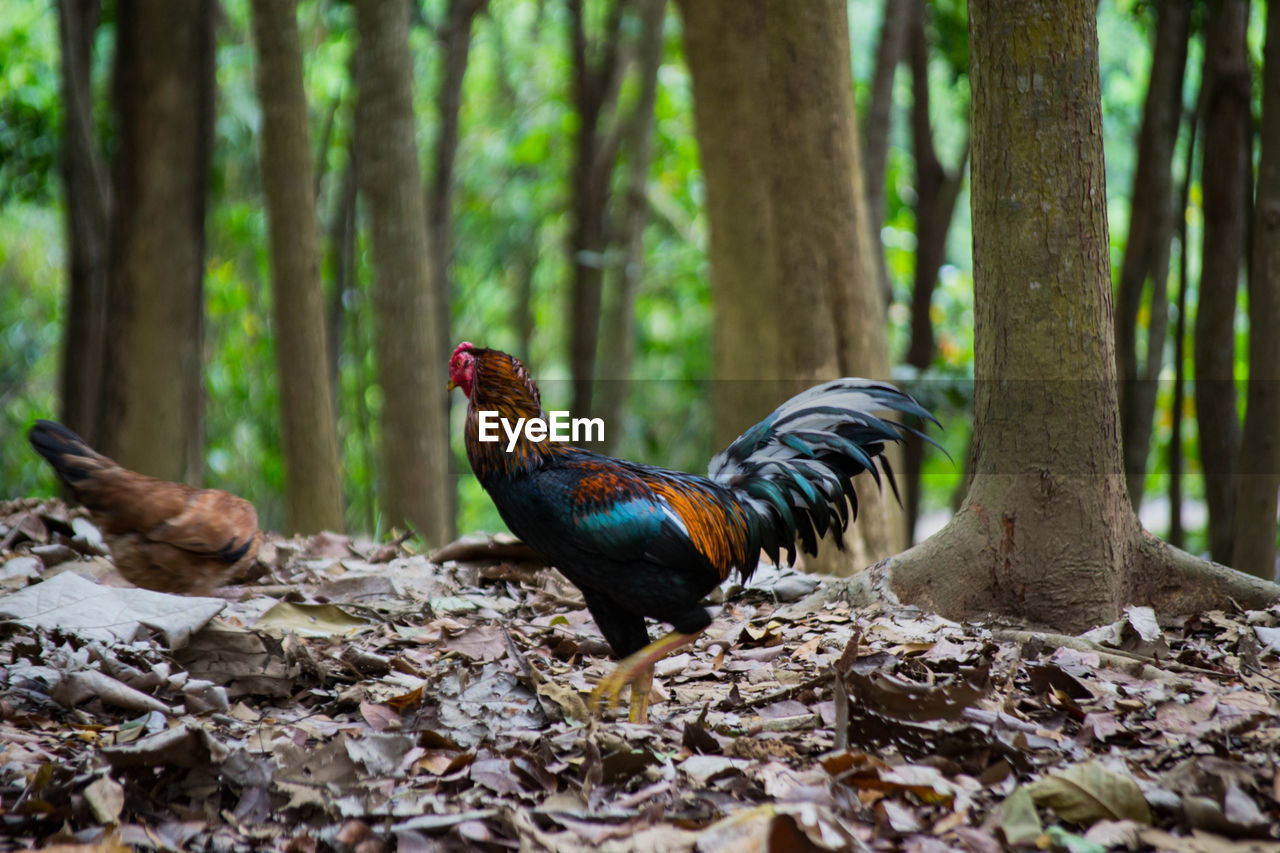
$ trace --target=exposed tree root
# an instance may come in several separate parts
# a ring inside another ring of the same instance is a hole
[[[1077,631],[1116,619],[1126,604],[1148,605],[1161,614],[1187,614],[1217,608],[1264,608],[1280,600],[1280,586],[1197,557],[1173,547],[1139,529],[1131,541],[1116,548],[1117,566],[1101,568],[1044,564],[1033,573],[1010,565],[1016,554],[1003,540],[992,543],[990,528],[973,512],[965,509],[933,537],[906,551],[870,567],[861,583],[849,584],[845,594],[864,602],[871,595],[892,604],[915,604],[956,620],[1001,613],[1068,631]],[[1042,586],[1061,601],[1056,613],[1041,600],[1032,600],[1000,580],[1012,576],[1025,576],[1038,593]],[[1097,588],[1099,575],[1113,575],[1110,590]]]
[[[1128,577],[1127,603],[1148,604],[1161,613],[1192,613],[1236,604],[1247,609],[1265,608],[1280,599],[1280,586],[1214,562],[1202,559],[1172,546],[1142,530],[1134,549],[1134,559]]]

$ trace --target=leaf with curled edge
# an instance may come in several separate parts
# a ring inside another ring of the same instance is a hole
[[[853,689],[854,698],[867,710],[889,717],[908,721],[955,720],[987,692],[989,684],[990,663],[986,662],[978,668],[962,673],[963,679],[940,685],[923,685],[903,680],[881,672],[862,674],[852,670],[846,676]]]
[[[1098,761],[1094,760],[1070,766],[1025,786],[1038,805],[1050,807],[1063,819],[1089,826],[1100,820],[1130,819],[1146,824],[1152,823],[1150,809],[1136,781],[1128,775],[1115,772]]]
[[[874,756],[860,751],[847,750],[822,756],[819,763],[835,780],[860,790],[873,790],[891,794],[897,792],[910,792],[925,803],[938,804],[949,804],[955,799],[955,788],[936,768],[924,765],[902,764],[893,766]]]

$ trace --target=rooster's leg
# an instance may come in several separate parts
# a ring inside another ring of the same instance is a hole
[[[606,676],[599,682],[592,692],[591,703],[593,710],[598,714],[614,709],[619,702],[622,690],[626,685],[631,685],[630,721],[634,723],[646,723],[649,691],[652,683],[654,665],[659,661],[676,650],[693,642],[703,632],[685,633],[673,631],[625,658]]]

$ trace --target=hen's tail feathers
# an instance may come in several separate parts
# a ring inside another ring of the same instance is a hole
[[[901,441],[906,432],[918,435],[941,449],[940,445],[917,428],[872,414],[877,411],[893,411],[938,424],[937,420],[911,397],[890,385],[862,379],[844,378],[823,383],[790,399],[710,461],[709,478],[733,490],[758,519],[762,549],[777,563],[781,550],[794,562],[797,537],[804,551],[816,554],[818,539],[832,529],[843,532],[857,512],[857,499],[851,478],[867,470],[882,488],[877,461],[899,502],[897,485],[887,458],[882,455],[886,443]]]
[[[74,488],[76,484],[90,477],[95,472],[115,465],[113,461],[95,451],[77,434],[61,424],[47,420],[37,420],[29,433],[29,439],[34,449],[47,460],[66,483]]]

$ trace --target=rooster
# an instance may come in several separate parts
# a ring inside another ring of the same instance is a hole
[[[699,601],[735,570],[745,579],[752,574],[762,551],[777,563],[782,550],[794,561],[797,538],[805,552],[816,553],[818,539],[829,531],[843,532],[857,506],[851,477],[866,470],[880,483],[876,457],[896,494],[891,470],[882,452],[887,442],[900,441],[905,426],[874,416],[873,410],[890,410],[938,422],[909,396],[889,385],[861,379],[838,379],[818,385],[789,400],[711,460],[708,478],[611,458],[560,442],[530,440],[523,430],[515,441],[480,441],[481,412],[492,412],[512,425],[522,418],[544,418],[538,388],[522,363],[509,354],[463,342],[451,356],[449,389],[460,388],[468,399],[464,442],[471,467],[511,531],[542,555],[580,589],[588,609],[621,663],[594,688],[591,699],[596,714],[617,707],[623,688],[630,686],[630,720],[645,722],[654,664],[695,640],[712,621]],[[674,630],[651,644],[645,617],[672,624]]]
[[[39,419],[28,433],[32,446],[50,463],[76,499],[88,509],[95,524],[101,529],[119,573],[136,586],[164,592],[204,595],[239,576],[255,562],[261,538],[256,511],[249,501],[221,490],[196,489],[188,485],[161,480],[128,470],[89,447],[75,432],[56,422]]]

